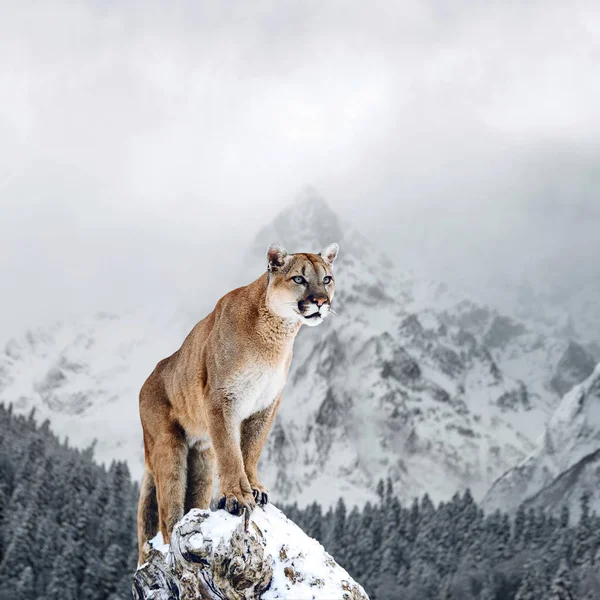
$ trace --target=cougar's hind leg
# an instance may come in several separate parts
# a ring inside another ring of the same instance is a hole
[[[171,416],[171,405],[161,376],[160,363],[152,374],[145,382],[140,393],[140,414],[144,431],[144,438],[146,462],[153,476],[158,507],[159,527],[165,543],[169,543],[173,526],[183,515],[185,496],[187,468],[187,446],[183,429]]]
[[[194,508],[209,509],[212,496],[215,459],[215,455],[212,446],[203,446],[199,443],[189,449],[187,464],[187,489],[185,505],[185,513]]]
[[[152,469],[156,484],[160,529],[165,543],[170,543],[170,538],[174,526],[183,516],[186,491],[187,473],[187,458],[188,450],[185,440],[185,436],[181,427],[176,424],[166,424],[163,431],[156,439],[152,456]]]
[[[140,489],[140,496],[138,506],[137,524],[138,538],[138,563],[141,565],[147,559],[144,550],[144,545],[157,534],[159,527],[158,509],[154,479],[152,474],[146,467]]]

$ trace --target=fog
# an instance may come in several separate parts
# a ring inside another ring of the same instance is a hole
[[[1,334],[7,334],[75,312],[130,309],[143,302],[192,302],[199,295],[224,291],[257,230],[307,184],[314,185],[342,217],[356,224],[400,265],[490,298],[525,279],[541,289],[569,289],[587,278],[600,279],[599,141],[600,137],[600,9],[596,2],[274,2],[72,3],[0,3],[0,273],[2,284]]]

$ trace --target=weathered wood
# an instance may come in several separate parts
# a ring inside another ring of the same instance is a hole
[[[134,577],[133,590],[133,598],[136,600],[170,600],[180,598],[179,589],[177,583],[171,575],[167,566],[166,566],[163,554],[157,550],[152,549],[147,562],[137,570]]]
[[[263,509],[256,509],[249,518],[235,517],[222,511],[215,512],[192,510],[175,526],[170,547],[160,545],[160,540],[154,540],[147,562],[138,569],[134,577],[133,596],[135,600],[268,600],[302,598],[352,600],[368,600],[364,590],[326,553],[321,545],[307,536],[278,510],[271,505]]]

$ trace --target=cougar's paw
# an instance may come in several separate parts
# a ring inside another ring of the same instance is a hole
[[[241,515],[245,511],[251,512],[256,506],[253,495],[250,493],[244,493],[241,489],[233,491],[223,491],[217,498],[215,503],[216,509],[223,509],[234,515]]]
[[[255,501],[257,505],[262,506],[268,504],[269,500],[269,494],[268,490],[258,483],[254,483],[256,484],[251,484],[253,494]]]

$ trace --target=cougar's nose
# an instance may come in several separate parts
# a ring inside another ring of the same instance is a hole
[[[327,298],[325,297],[314,297],[310,300],[314,303],[320,308],[321,306],[327,302]]]

